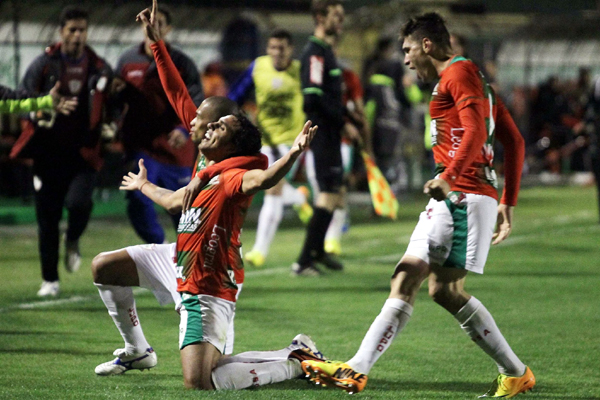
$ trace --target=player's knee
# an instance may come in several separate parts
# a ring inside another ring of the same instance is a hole
[[[402,259],[396,266],[391,282],[391,290],[392,294],[397,294],[409,296],[415,295],[418,291],[423,281],[427,278],[429,271],[426,264],[422,262],[412,262],[412,260],[408,260]]]
[[[430,281],[429,290],[429,296],[438,304],[448,310],[455,309],[457,304],[461,301],[462,294],[453,288],[452,286],[440,284],[432,284]]]
[[[210,380],[206,381],[206,380],[199,377],[193,376],[195,377],[188,377],[184,376],[184,385],[186,389],[199,390],[214,390],[214,388]]]
[[[106,253],[101,253],[96,255],[92,261],[91,267],[94,283],[107,284],[106,277],[107,279],[107,270],[110,263]]]

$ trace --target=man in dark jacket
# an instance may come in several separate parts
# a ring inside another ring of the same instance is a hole
[[[33,93],[47,93],[59,81],[61,95],[77,97],[79,106],[69,116],[37,111],[30,119],[23,122],[23,132],[11,151],[11,157],[23,157],[33,159],[35,199],[43,280],[38,296],[56,296],[59,291],[58,260],[59,254],[59,224],[64,206],[68,211],[68,226],[66,234],[65,268],[70,272],[78,270],[81,263],[78,242],[86,227],[92,211],[92,195],[97,174],[102,165],[99,140],[105,93],[112,77],[112,71],[106,62],[95,54],[87,45],[88,12],[76,7],[66,7],[61,14],[59,31],[62,41],[47,48],[45,52],[34,60],[25,73],[20,89]]]
[[[117,64],[115,83],[113,87],[126,113],[121,125],[122,137],[128,164],[136,169],[140,159],[144,159],[150,181],[169,190],[176,190],[186,185],[190,180],[196,154],[196,148],[189,137],[189,133],[181,124],[162,87],[148,39],[129,49],[120,58]],[[128,200],[128,215],[137,234],[147,243],[165,243],[165,234],[159,222],[152,201],[138,192],[129,192],[127,196]],[[169,53],[197,107],[202,102],[203,96],[199,73],[193,61],[178,49],[168,45]],[[157,19],[163,38],[172,29],[170,12],[162,7],[157,13]],[[178,225],[179,215],[172,215],[174,227]]]

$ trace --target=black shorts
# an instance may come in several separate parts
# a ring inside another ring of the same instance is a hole
[[[314,156],[314,165],[316,177],[320,192],[329,193],[339,193],[343,185],[343,169],[341,153],[341,140],[340,135],[330,134],[325,131],[318,131],[310,146]]]

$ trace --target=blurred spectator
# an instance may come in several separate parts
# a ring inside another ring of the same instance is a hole
[[[79,239],[87,226],[93,206],[92,197],[98,171],[104,163],[100,155],[100,134],[105,92],[112,78],[112,71],[106,62],[95,54],[87,44],[88,12],[76,7],[66,7],[60,15],[60,42],[47,48],[45,53],[36,58],[28,68],[20,87],[34,93],[47,93],[57,82],[61,82],[60,93],[66,96],[77,96],[79,105],[75,112],[67,116],[58,114],[36,113],[35,117],[24,122],[23,132],[14,146],[10,156],[33,158],[35,198],[39,237],[39,249],[41,261],[43,282],[37,296],[56,296],[59,291],[58,261],[59,255],[59,224],[65,205],[68,211],[68,226],[65,238],[65,266],[68,272],[74,272],[80,268]]]
[[[396,193],[405,188],[407,184],[406,167],[400,146],[403,126],[409,124],[409,116],[408,111],[411,105],[406,96],[403,83],[404,66],[396,50],[397,41],[391,38],[382,38],[378,42],[376,51],[365,63],[364,69],[366,82],[365,111],[372,133],[372,147],[376,163]]]
[[[122,138],[129,170],[137,170],[139,160],[144,159],[149,181],[170,190],[176,190],[184,186],[189,182],[197,150],[189,137],[189,133],[181,123],[171,105],[162,87],[150,45],[150,41],[146,38],[144,42],[134,46],[121,55],[117,64],[116,73],[118,77],[113,84],[113,92],[124,110],[124,117],[121,128]],[[147,243],[164,243],[165,234],[160,224],[152,201],[138,191],[127,192],[128,205],[127,212],[130,220],[137,234]],[[170,55],[196,105],[201,103],[203,96],[199,73],[193,61],[181,51],[167,44]],[[163,38],[172,30],[170,11],[162,7],[157,13],[157,19]],[[175,228],[179,220],[179,215],[170,215]]]

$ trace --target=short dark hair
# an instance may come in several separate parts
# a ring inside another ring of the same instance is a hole
[[[213,108],[214,115],[213,117],[215,121],[216,121],[222,117],[229,115],[234,115],[240,112],[240,108],[236,102],[226,97],[220,96],[211,96],[206,99],[210,104]]]
[[[169,25],[170,26],[172,22],[172,15],[170,10],[161,5],[157,10],[158,13],[162,13],[165,17],[167,25]]]
[[[327,16],[329,7],[332,6],[343,5],[343,0],[312,0],[311,7],[311,12],[313,17],[315,20],[318,15]]]
[[[232,142],[235,147],[235,152],[230,156],[242,156],[251,155],[259,152],[262,145],[261,139],[262,135],[260,131],[243,113],[239,112],[234,114],[240,125],[232,137]]]
[[[63,28],[69,20],[83,19],[87,21],[89,20],[89,13],[84,9],[80,7],[76,6],[66,6],[61,12],[59,18],[59,23],[61,28]]]
[[[427,38],[437,45],[450,48],[450,36],[443,19],[440,15],[434,12],[431,12],[411,18],[402,26],[400,33],[400,40],[403,40],[409,36],[420,42],[423,38]]]
[[[279,39],[281,40],[286,39],[289,45],[293,45],[293,43],[292,34],[287,30],[281,28],[277,28],[272,31],[269,36],[269,39],[273,38],[275,39]]]

